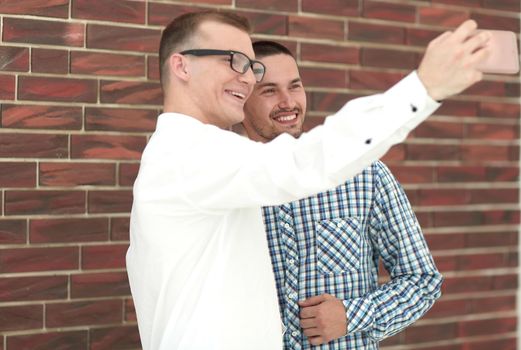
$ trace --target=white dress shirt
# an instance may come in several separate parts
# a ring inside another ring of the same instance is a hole
[[[258,143],[228,131],[203,123],[192,117],[173,113],[165,113],[159,116],[156,129],[143,153],[139,174],[134,186],[134,199],[131,217],[130,247],[126,257],[131,290],[135,304],[142,345],[145,350],[282,350],[282,332],[274,280],[261,213],[261,206],[282,204],[335,187],[362,170],[385,153],[392,145],[404,140],[408,133],[436,109],[439,105],[428,96],[414,71],[386,93],[352,100],[322,125],[296,139],[286,133],[267,143]]]

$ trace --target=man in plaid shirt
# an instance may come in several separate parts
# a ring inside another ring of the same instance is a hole
[[[403,190],[383,162],[375,162],[356,177],[335,188],[308,198],[275,207],[263,208],[264,219],[277,287],[281,316],[286,330],[284,336],[285,349],[378,349],[379,341],[400,331],[421,317],[440,296],[442,277],[436,268],[423,236],[421,229]],[[244,129],[252,140],[267,142],[283,132],[300,138],[306,107],[306,97],[295,59],[287,48],[275,42],[263,41],[253,44],[256,57],[267,67],[263,81],[257,84],[245,107]],[[378,262],[380,257],[391,281],[378,286]]]

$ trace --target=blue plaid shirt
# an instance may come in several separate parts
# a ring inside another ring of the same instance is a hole
[[[380,162],[375,162],[355,178],[332,190],[281,206],[263,208],[269,246],[276,280],[282,320],[287,328],[284,337],[285,349],[377,349],[379,341],[402,330],[423,315],[440,295],[442,277],[436,268],[423,236],[421,229],[403,190],[385,165]],[[325,293],[331,294],[344,301],[348,323],[347,335],[321,346],[312,346],[304,335],[300,326],[298,300]],[[390,276],[390,282],[378,286],[378,262],[380,257]]]

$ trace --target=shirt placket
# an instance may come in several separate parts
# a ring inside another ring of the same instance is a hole
[[[289,204],[280,205],[279,218],[279,227],[281,234],[281,238],[285,253],[285,259],[284,263],[285,269],[284,294],[286,301],[284,311],[284,321],[287,328],[284,338],[286,348],[297,350],[301,350],[301,334],[299,318],[298,293],[298,274],[299,258],[297,246],[296,233],[291,205]]]

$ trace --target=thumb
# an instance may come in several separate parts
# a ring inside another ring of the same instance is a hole
[[[327,294],[323,294],[321,295],[313,296],[304,300],[298,302],[301,307],[307,307],[317,305],[327,300]]]

